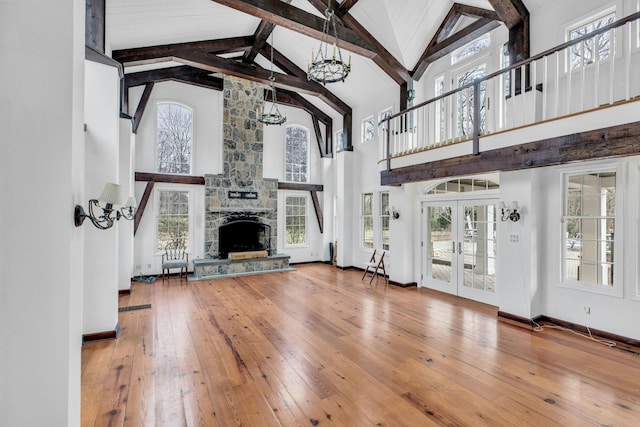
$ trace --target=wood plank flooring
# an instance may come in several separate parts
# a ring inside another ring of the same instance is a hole
[[[120,339],[86,344],[82,351],[82,426],[94,426],[535,426],[640,426],[640,357],[636,354],[603,346],[566,331],[547,329],[538,333],[497,321],[496,308],[424,289],[384,287],[382,280],[375,290],[360,282],[361,272],[339,270],[323,264],[296,266],[296,271],[188,283],[177,278],[148,284],[133,284],[131,295],[120,296],[120,306],[151,304],[152,308],[120,312]]]

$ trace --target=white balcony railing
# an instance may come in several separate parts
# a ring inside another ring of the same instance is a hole
[[[392,158],[440,147],[467,140],[473,140],[473,154],[479,153],[479,140],[482,136],[515,129],[524,126],[581,113],[627,101],[640,95],[640,11],[593,32],[506,68],[498,71],[389,117],[381,123],[384,137],[379,157],[390,168]]]

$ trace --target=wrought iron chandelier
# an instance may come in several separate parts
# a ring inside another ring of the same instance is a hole
[[[323,26],[323,34],[317,54],[312,51],[312,62],[309,64],[307,76],[309,80],[313,80],[323,84],[344,81],[350,72],[351,68],[351,57],[348,64],[343,61],[336,28],[335,17],[335,11],[329,6],[325,11],[325,15],[326,19]],[[330,34],[329,33],[331,25],[335,41],[333,44],[333,54],[330,58],[328,52]]]
[[[264,103],[266,103],[268,98],[267,94],[271,92],[271,106],[267,113],[267,111],[263,103],[262,113],[258,115],[258,121],[259,121],[267,125],[282,125],[286,120],[286,116],[282,115],[279,110],[277,104],[276,90],[274,85],[275,79],[273,72],[273,31],[271,34],[271,55],[270,62],[271,60],[269,83],[268,91],[265,95]]]

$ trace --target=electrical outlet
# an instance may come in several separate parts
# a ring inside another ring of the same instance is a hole
[[[147,268],[150,269],[151,269],[152,265],[151,264],[147,264]]]
[[[591,314],[591,310],[590,306],[584,306],[584,311],[586,315],[587,313],[587,315]]]

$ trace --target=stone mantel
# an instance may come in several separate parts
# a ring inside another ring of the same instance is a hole
[[[236,214],[240,213],[245,214],[259,214],[270,213],[274,212],[274,209],[266,208],[248,208],[226,207],[217,207],[208,209],[208,212],[213,213],[225,213]]]

